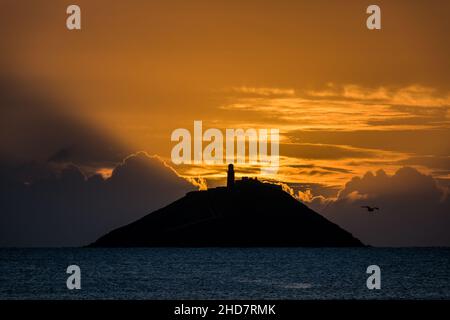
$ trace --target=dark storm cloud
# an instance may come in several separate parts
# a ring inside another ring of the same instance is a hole
[[[441,187],[433,177],[423,174],[413,168],[403,167],[391,176],[380,170],[374,174],[368,173],[362,177],[353,177],[339,193],[337,200],[323,204],[323,198],[313,199],[309,205],[323,214],[328,218],[351,232],[367,244],[378,246],[450,246],[450,200],[448,196],[448,190]],[[366,205],[379,207],[380,211],[370,212],[360,207]]]
[[[13,165],[19,165],[33,161],[74,162],[82,166],[99,166],[112,165],[122,159],[131,152],[128,148],[119,143],[101,130],[97,125],[75,115],[77,106],[73,106],[73,113],[67,112],[67,102],[63,102],[53,97],[45,95],[36,88],[8,79],[0,78],[0,153],[1,161]]]
[[[110,178],[105,180],[100,175],[94,175],[88,178],[75,165],[68,165],[61,172],[30,184],[26,184],[1,177],[0,194],[0,246],[76,246],[85,245],[93,241],[98,237],[114,228],[131,222],[154,210],[166,205],[184,195],[187,191],[194,190],[194,186],[179,176],[156,157],[150,157],[142,152],[127,158],[115,168]]]
[[[118,163],[129,153],[129,149],[101,130],[97,124],[75,115],[76,107],[70,112],[66,101],[61,101],[36,86],[2,78],[0,87],[0,246],[74,246],[85,245],[107,231],[132,221],[183,196],[186,191],[195,189],[192,184],[180,177],[160,160],[141,153],[127,158],[124,162]],[[95,172],[101,168],[115,168],[111,177],[105,180]]]

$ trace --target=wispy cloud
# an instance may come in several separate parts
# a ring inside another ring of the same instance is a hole
[[[376,171],[382,168],[389,174],[393,174],[405,164],[414,166],[427,174],[432,174],[437,178],[446,179],[450,170],[447,159],[440,157],[438,166],[432,152],[446,154],[445,143],[439,143],[432,137],[442,137],[442,131],[450,133],[450,94],[430,87],[415,85],[400,87],[383,86],[372,88],[351,84],[341,86],[330,83],[320,89],[312,90],[303,90],[290,88],[241,86],[223,90],[225,102],[219,108],[221,113],[226,115],[220,123],[222,127],[259,128],[280,128],[280,167],[276,179],[291,186],[300,184],[319,185],[326,187],[342,186],[355,175],[362,175],[368,171]],[[176,169],[186,177],[204,177],[210,186],[223,184],[227,168],[223,166],[183,166]],[[256,176],[260,173],[256,166],[244,165],[237,168],[238,176]],[[321,197],[320,192],[313,197]],[[302,194],[302,198],[312,195]]]
[[[233,92],[237,93],[250,95],[265,96],[295,96],[295,90],[293,89],[280,88],[260,87],[252,87],[242,86],[240,87],[232,87],[230,91]]]
[[[443,94],[432,88],[417,85],[398,88],[381,87],[377,88],[368,88],[355,85],[336,86],[332,84],[328,84],[325,89],[300,91],[275,88],[254,88],[242,87],[235,89],[235,92],[244,93],[253,93],[258,95],[250,97],[244,94],[228,104],[222,105],[220,109],[247,112],[256,112],[265,118],[267,122],[271,122],[288,130],[294,129],[321,130],[327,129],[338,130],[361,130],[374,129],[378,130],[387,129],[393,130],[404,129],[425,129],[423,128],[450,126],[449,110],[450,106],[450,93]],[[274,93],[285,93],[282,97]]]

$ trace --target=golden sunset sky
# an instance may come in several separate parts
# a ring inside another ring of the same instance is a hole
[[[55,102],[45,108],[46,112],[59,114],[93,128],[130,152],[143,151],[160,156],[170,165],[170,152],[175,143],[170,141],[171,132],[178,127],[193,130],[193,120],[202,120],[205,127],[224,128],[279,128],[281,133],[280,168],[276,179],[291,185],[321,185],[323,194],[327,196],[327,188],[337,190],[353,177],[381,169],[391,174],[405,165],[414,167],[446,185],[450,178],[450,43],[448,35],[450,28],[450,1],[376,1],[382,12],[382,30],[371,31],[366,28],[366,9],[370,1],[265,1],[259,0],[181,1],[18,1],[0,0],[1,81],[11,83]],[[75,143],[62,137],[41,137],[31,129],[36,110],[21,111],[9,110],[8,125],[0,141],[3,159],[41,160]],[[210,184],[224,175],[224,166],[173,166],[181,175],[206,178]],[[66,6],[77,3],[82,10],[82,31],[68,31],[65,26]],[[94,158],[83,165],[107,175],[116,158]],[[246,168],[241,174],[259,174],[257,170]]]

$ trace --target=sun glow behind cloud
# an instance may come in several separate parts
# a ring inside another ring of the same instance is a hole
[[[12,76],[29,81],[26,86],[46,93],[62,102],[55,106],[55,112],[66,112],[93,124],[96,130],[125,146],[128,153],[141,150],[160,155],[170,164],[171,132],[177,128],[191,128],[193,120],[203,120],[205,127],[224,128],[280,128],[281,160],[277,179],[293,184],[318,183],[329,186],[341,186],[354,175],[381,168],[391,173],[403,165],[414,166],[444,182],[450,178],[449,150],[450,132],[449,56],[447,7],[442,1],[408,2],[380,1],[385,14],[386,32],[369,34],[360,17],[366,15],[359,1],[350,1],[343,11],[341,1],[317,1],[313,3],[298,1],[262,1],[257,4],[238,1],[194,1],[188,5],[180,0],[157,2],[130,1],[113,3],[79,0],[80,5],[89,15],[84,32],[68,34],[61,19],[66,5],[43,0],[39,7],[12,1],[2,13],[9,16],[0,20],[3,45],[2,60],[7,80]],[[53,146],[50,138],[35,134],[28,123],[27,130],[12,130],[6,137],[16,137],[2,145],[7,158],[26,149],[22,158],[37,154],[43,159],[62,148],[71,147],[73,142],[86,143],[91,135],[67,138],[63,134]],[[92,169],[106,177],[121,154],[102,141],[83,153],[82,161],[91,162]],[[200,182],[224,180],[225,164],[221,166],[176,166],[177,172]],[[240,166],[237,175],[258,175],[259,167]],[[31,136],[43,141],[37,149]],[[20,122],[5,116],[7,124]],[[49,114],[50,123],[56,122]]]
[[[281,135],[280,156],[280,168],[275,179],[290,183],[316,183],[331,186],[341,186],[355,175],[362,175],[368,171],[375,171],[382,167],[387,173],[392,174],[407,162],[416,153],[380,147],[365,147],[348,144],[311,143],[303,140],[302,133],[307,132],[311,135],[322,132],[345,132],[356,135],[360,132],[392,132],[415,131],[446,130],[450,128],[449,110],[450,106],[450,94],[443,94],[432,88],[417,85],[397,88],[380,87],[370,88],[353,85],[339,86],[329,83],[321,90],[296,90],[288,88],[272,88],[234,87],[227,91],[229,97],[223,98],[229,102],[218,107],[234,115],[221,122],[216,121],[214,125],[230,126],[234,124],[244,128],[256,128],[269,127],[280,128]],[[223,179],[226,171],[224,166],[199,166],[179,167],[180,171],[189,176],[199,176],[209,179]],[[250,165],[240,166],[242,175],[258,175],[258,168]],[[424,165],[416,164],[423,172],[432,173],[432,169]],[[439,177],[444,178],[449,174],[442,172]]]

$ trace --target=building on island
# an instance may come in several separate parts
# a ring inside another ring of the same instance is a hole
[[[229,164],[228,166],[227,177],[227,188],[232,189],[234,186],[235,177],[234,168],[233,164]]]

